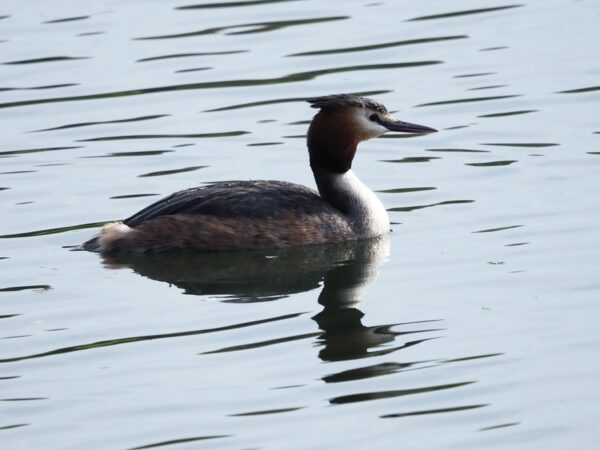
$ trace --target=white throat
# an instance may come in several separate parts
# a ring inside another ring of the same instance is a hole
[[[346,214],[364,238],[383,235],[388,233],[390,229],[389,217],[384,206],[378,197],[350,170],[342,174],[334,173],[324,170],[317,170],[313,169],[319,192],[323,198]]]

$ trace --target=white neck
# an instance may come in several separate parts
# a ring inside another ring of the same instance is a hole
[[[342,174],[330,172],[324,169],[313,167],[313,171],[320,194],[325,200],[348,216],[359,233],[365,238],[383,235],[388,233],[390,229],[389,217],[384,206],[377,196],[350,170]]]

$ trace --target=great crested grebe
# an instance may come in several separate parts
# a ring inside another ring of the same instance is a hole
[[[307,142],[311,166],[319,193],[306,187],[288,182],[259,180],[218,182],[177,192],[158,201],[123,221],[105,225],[97,236],[83,244],[83,249],[105,253],[133,252],[138,253],[189,249],[204,252],[266,248],[275,248],[356,240],[379,236],[389,232],[390,224],[387,212],[378,197],[353,174],[351,167],[358,143],[389,132],[430,133],[438,130],[424,126],[396,120],[381,103],[367,98],[344,94],[307,99],[312,107],[319,109],[308,130]]]

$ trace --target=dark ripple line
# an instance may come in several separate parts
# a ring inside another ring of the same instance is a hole
[[[519,97],[522,95],[504,95],[500,96],[496,96],[480,97],[461,99],[447,100],[443,101],[431,102],[417,105],[414,107],[419,107],[432,106],[454,104],[465,103],[485,101],[497,100],[511,98]]]
[[[4,430],[11,429],[28,426],[31,425],[28,423],[22,423],[18,424],[13,424],[4,426],[0,426],[0,430]]]
[[[137,176],[140,177],[148,177],[163,176],[180,173],[195,171],[209,166],[191,166],[188,167],[177,169],[158,171],[146,173]]]
[[[146,40],[169,39],[190,37],[213,34],[233,29],[253,27],[256,29],[225,33],[229,35],[238,35],[273,31],[293,26],[304,25],[349,19],[351,16],[333,16],[329,17],[280,21],[250,23],[219,27],[209,28],[192,32],[169,35],[154,36],[135,38],[132,40]]]
[[[203,111],[204,112],[212,112],[232,110],[252,107],[284,103],[293,102],[306,101],[306,97],[292,97],[288,98],[251,102],[245,103],[216,108]],[[351,93],[351,95],[364,96],[380,95],[393,92],[389,90],[380,90],[378,91],[371,91],[357,92]],[[310,121],[306,121],[306,123],[310,123]]]
[[[441,159],[441,157],[437,157],[431,156],[433,157],[405,157],[400,159],[388,160],[380,160],[381,162],[400,163],[422,163],[437,159]]]
[[[99,227],[103,225],[113,221],[106,221],[104,222],[99,222],[89,223],[71,226],[61,227],[20,233],[4,235],[0,235],[0,239],[20,238],[25,237],[32,237],[53,234],[57,234],[70,231],[91,228]]]
[[[33,153],[44,152],[49,151],[68,150],[73,149],[84,148],[81,146],[66,146],[64,147],[54,147],[40,148],[28,149],[16,150],[0,151],[0,155],[13,155]]]
[[[422,16],[410,19],[407,21],[416,21],[427,20],[440,19],[461,16],[491,12],[515,8],[525,6],[522,4],[515,4],[511,5],[495,7],[476,9],[453,12],[433,15]]]
[[[200,353],[198,354],[200,355],[223,353],[244,350],[259,348],[278,344],[298,340],[319,336],[323,333],[319,332],[313,332],[297,335],[289,336],[281,338],[271,339],[248,344],[237,345]]]
[[[288,408],[284,408],[265,410],[254,411],[243,413],[231,414],[227,417],[243,417],[252,416],[265,415],[276,414],[297,411],[305,408],[303,407],[290,407]]]
[[[131,448],[128,450],[138,450],[154,448],[164,446],[184,443],[207,440],[230,437],[234,435],[209,435],[203,436],[196,437],[175,439],[141,446]]]
[[[28,87],[0,87],[0,91],[7,91],[36,90],[55,89],[59,88],[75,86],[79,85],[79,83],[62,83],[64,84],[48,85]]]
[[[240,131],[209,133],[187,134],[178,134],[134,135],[110,136],[77,140],[76,142],[110,141],[119,140],[153,139],[172,138],[205,138],[226,137],[239,136],[249,134],[251,132],[239,130]]]
[[[503,353],[492,353],[488,354],[485,354],[469,356],[449,359],[443,360],[440,362],[445,363],[449,363],[462,362],[488,358],[492,357],[501,356],[505,354]]]
[[[471,91],[488,90],[500,88],[510,86],[506,84],[501,84],[503,85],[493,85],[483,86],[466,89],[466,91]]]
[[[189,5],[177,7],[174,9],[181,10],[200,9],[223,8],[232,7],[261,5],[266,4],[287,2],[294,1],[299,1],[297,0],[251,0],[247,1],[221,2],[193,5]]]
[[[81,57],[59,56],[49,57],[32,59],[15,61],[5,62],[1,64],[6,65],[18,65],[43,63],[50,62],[67,61],[87,59],[91,59],[91,57]]]
[[[398,41],[362,46],[349,47],[337,49],[331,49],[296,53],[285,55],[289,57],[323,55],[343,53],[356,52],[380,49],[401,46],[420,44],[443,41],[468,38],[468,35],[453,35],[451,36],[443,36],[439,37],[415,39]]]
[[[244,53],[249,52],[249,50],[234,50],[230,51],[206,52],[186,53],[166,55],[144,58],[136,60],[136,62],[144,62],[160,60],[168,59],[192,57],[201,56],[222,55],[226,55]]]
[[[295,318],[307,313],[301,312],[299,313],[294,313],[263,319],[219,327],[189,331],[158,334],[137,336],[107,340],[97,341],[91,343],[61,348],[41,353],[18,357],[4,359],[0,359],[0,363],[7,363],[44,357],[92,349],[112,346],[144,341],[200,335],[205,334],[242,328],[257,325]]]
[[[392,398],[402,396],[418,394],[450,389],[469,385],[475,383],[475,381],[464,382],[426,387],[421,388],[394,390],[360,393],[334,397],[328,401],[332,404],[344,404],[383,399]]]
[[[323,75],[359,71],[416,67],[440,64],[444,61],[432,60],[396,63],[349,66],[295,73],[280,77],[260,79],[247,79],[193,83],[155,87],[86,95],[28,100],[4,103],[0,103],[0,108],[8,108],[41,104],[75,101],[102,99],[176,91],[203,89],[259,86],[312,80]]]
[[[592,86],[590,87],[580,88],[568,90],[558,91],[557,93],[563,94],[580,93],[584,93],[589,92],[596,91],[600,90],[600,86]]]
[[[188,73],[192,72],[203,71],[212,69],[212,67],[198,67],[194,68],[182,69],[174,71],[174,73]]]
[[[487,72],[483,73],[477,73],[458,75],[452,77],[454,78],[465,78],[478,77],[492,75],[496,74],[496,72]]]
[[[438,149],[426,149],[426,151],[433,152],[446,152],[451,153],[455,152],[476,153],[488,153],[491,151],[487,150],[466,149],[454,148],[440,148]]]
[[[146,193],[148,194],[132,194],[120,195],[109,197],[109,199],[126,199],[143,197],[156,196],[161,194],[150,193]]]
[[[438,188],[434,187],[415,187],[411,188],[394,188],[390,189],[378,190],[375,192],[382,193],[406,193],[424,191],[432,190],[436,190]]]
[[[486,114],[477,116],[477,117],[482,118],[487,118],[500,117],[525,114],[531,113],[538,112],[538,110],[518,110],[516,111],[512,111],[497,113]]]
[[[19,174],[34,173],[38,171],[34,170],[22,170],[20,171],[12,171],[0,172],[0,175],[6,175]]]
[[[399,207],[389,208],[388,211],[397,212],[409,212],[415,210],[427,208],[442,205],[457,204],[461,204],[472,203],[476,200],[451,200],[449,201],[444,201],[436,203],[424,205],[411,206],[407,207]]]
[[[494,232],[523,227],[525,225],[512,225],[514,226],[496,227],[498,228],[485,229],[472,232],[472,233],[476,234],[477,233],[487,233]]]
[[[68,22],[83,20],[88,19],[92,16],[77,16],[75,17],[69,17],[60,19],[56,19],[43,22],[41,23],[44,24],[52,24]]]
[[[469,405],[454,407],[433,409],[427,410],[415,411],[403,413],[398,413],[381,415],[380,418],[396,418],[412,416],[423,415],[436,414],[440,413],[455,412],[469,410],[489,406],[489,404],[477,404],[475,405]]]
[[[512,164],[518,162],[517,160],[498,160],[500,161],[496,161],[477,163],[466,163],[465,165],[469,166],[478,167],[488,167],[503,166],[507,166]]]
[[[481,428],[477,431],[486,431],[498,429],[508,427],[515,426],[520,424],[520,422],[511,422],[509,423],[499,424],[497,425]]]
[[[59,130],[73,128],[82,127],[105,124],[125,123],[149,120],[171,116],[168,114],[161,114],[159,115],[154,115],[142,116],[125,119],[109,120],[105,121],[85,122],[65,125],[43,129],[35,130],[30,132],[38,132]]]
[[[85,156],[81,158],[99,158],[122,157],[126,157],[147,156],[151,156],[162,155],[162,154],[174,152],[174,150],[150,150],[146,151],[142,151],[120,152],[113,152],[103,155],[89,156]]]
[[[47,285],[43,284],[45,285],[37,285],[17,286],[2,288],[0,288],[0,292],[15,292],[29,290],[39,290],[46,291],[52,289],[51,285]]]
[[[480,145],[494,146],[513,147],[537,148],[543,148],[557,146],[561,144],[555,143],[481,143]]]

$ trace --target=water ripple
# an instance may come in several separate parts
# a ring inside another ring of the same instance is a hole
[[[15,286],[3,288],[0,288],[0,292],[15,292],[28,290],[32,290],[40,292],[42,291],[46,291],[52,289],[51,285],[47,285],[43,284],[44,285],[37,285]]]
[[[502,85],[492,85],[477,87],[467,89],[467,91],[471,91],[486,90],[496,89],[509,86],[509,85],[504,84]]]
[[[432,106],[454,104],[475,102],[488,101],[519,97],[522,95],[504,95],[500,96],[495,96],[481,97],[458,99],[430,102],[416,105],[415,107],[419,107]]]
[[[298,313],[294,313],[257,320],[235,324],[212,328],[188,331],[158,334],[137,336],[98,341],[90,343],[60,348],[46,352],[33,354],[24,356],[0,359],[0,363],[7,363],[44,357],[93,349],[144,341],[192,336],[237,329],[299,317],[301,315],[306,314],[303,312]]]
[[[438,149],[426,149],[426,151],[433,152],[446,152],[451,153],[455,152],[462,153],[462,152],[467,153],[488,153],[491,151],[485,150],[472,149],[450,148],[440,148]]]
[[[537,112],[540,110],[514,110],[516,111],[511,111],[496,113],[486,114],[477,116],[477,117],[482,118],[487,118],[500,117],[525,114]]]
[[[580,88],[568,90],[558,91],[557,93],[565,94],[576,93],[584,93],[589,92],[596,91],[600,90],[600,86],[592,86],[590,87]]]
[[[513,5],[501,6],[497,7],[483,8],[478,9],[466,10],[459,11],[433,15],[421,16],[407,20],[410,21],[417,21],[428,20],[441,19],[453,17],[469,15],[478,14],[516,8],[524,6],[523,4],[515,4]]]
[[[174,152],[174,150],[150,150],[146,151],[142,151],[120,152],[112,152],[104,155],[94,156],[85,156],[81,158],[96,158],[119,157],[137,157],[162,155],[162,154]]]
[[[496,74],[496,72],[487,72],[483,73],[475,73],[459,75],[453,76],[453,78],[467,78],[476,77],[487,76]]]
[[[32,59],[12,61],[1,63],[7,65],[14,65],[33,64],[50,62],[67,61],[89,59],[92,57],[82,57],[60,56],[55,56],[51,57],[48,57]]]
[[[202,56],[226,55],[244,53],[248,52],[250,50],[233,50],[229,51],[205,52],[187,53],[173,54],[156,56],[154,57],[149,57],[136,60],[136,62],[146,62],[160,60],[180,58],[184,58]]]
[[[318,336],[322,333],[319,332],[313,332],[297,335],[287,336],[285,337],[272,339],[246,344],[231,346],[209,351],[203,352],[199,354],[201,355],[223,353],[245,350],[254,349],[299,340],[306,339]]]
[[[489,406],[489,404],[477,404],[475,405],[469,405],[453,407],[432,409],[428,410],[413,411],[409,412],[388,414],[380,416],[380,418],[396,418],[412,416],[425,415],[454,412],[469,410]]]
[[[77,16],[75,17],[70,17],[58,19],[51,20],[43,22],[41,23],[44,24],[52,24],[68,22],[77,21],[88,19],[92,16]]]
[[[202,436],[186,438],[174,439],[140,446],[131,448],[128,450],[138,450],[154,448],[171,445],[193,442],[208,440],[230,437],[234,435],[208,435],[206,436]]]
[[[474,233],[487,233],[494,232],[523,227],[525,225],[514,225],[510,226],[498,227],[497,228],[485,229],[472,232]]]
[[[23,427],[31,425],[28,423],[20,423],[18,424],[14,424],[2,426],[0,426],[0,430],[5,430]]]
[[[72,128],[91,126],[98,125],[107,124],[124,123],[151,120],[164,117],[168,117],[170,114],[162,114],[158,115],[154,115],[142,116],[124,119],[109,120],[105,121],[85,122],[70,124],[54,127],[36,130],[31,131],[34,132],[51,131]]]
[[[232,110],[239,109],[284,103],[297,102],[302,102],[306,101],[306,97],[291,97],[287,98],[250,102],[238,104],[222,107],[206,110],[202,112],[212,112]],[[351,95],[364,96],[371,96],[385,94],[393,91],[387,90],[379,90],[377,91],[367,91],[350,93]],[[292,123],[293,125],[300,124],[309,124],[311,121],[300,121]]]
[[[436,203],[424,205],[420,205],[405,207],[397,207],[389,208],[388,211],[397,212],[409,212],[415,210],[438,206],[442,205],[459,204],[472,203],[476,200],[451,200],[449,201],[444,201]]]
[[[521,423],[519,422],[510,422],[512,423],[507,423],[481,428],[477,431],[486,431],[509,427],[518,425]]]
[[[557,143],[481,143],[480,145],[494,146],[513,147],[536,148],[540,148],[551,147],[561,145]]]
[[[438,188],[434,187],[414,187],[412,188],[394,188],[390,189],[378,190],[375,192],[382,193],[405,193],[423,191],[434,190]]]
[[[63,147],[52,147],[34,148],[28,149],[14,150],[0,151],[0,156],[11,155],[16,155],[34,153],[45,152],[49,151],[68,150],[73,149],[84,148],[81,146],[67,146]]]
[[[390,160],[381,160],[381,162],[402,163],[422,163],[437,159],[442,159],[439,157],[403,157],[405,158]]]
[[[146,135],[132,135],[110,136],[91,138],[77,140],[77,142],[109,141],[120,140],[154,139],[170,138],[208,138],[229,137],[249,134],[251,132],[239,130],[236,131],[208,133],[186,134],[158,134],[154,135],[150,134]]]
[[[220,2],[201,4],[189,5],[176,7],[175,9],[180,10],[205,9],[237,7],[251,6],[267,4],[288,2],[295,1],[300,1],[298,0],[248,0],[246,1]]]
[[[143,197],[156,196],[161,194],[151,193],[145,193],[143,194],[132,194],[120,195],[109,197],[109,199],[123,199],[136,198]]]
[[[417,61],[381,64],[375,64],[339,67],[303,72],[289,74],[281,77],[258,79],[248,79],[217,81],[171,85],[149,88],[144,88],[85,95],[39,99],[0,103],[0,108],[9,108],[49,103],[103,99],[176,91],[238,87],[260,86],[264,85],[279,84],[312,80],[323,75],[359,71],[418,67],[444,63],[438,60],[427,60],[425,61]]]
[[[180,173],[195,171],[209,166],[191,166],[188,167],[177,169],[158,171],[146,173],[137,176],[140,177],[148,177],[163,176],[175,174]]]
[[[70,87],[79,85],[79,83],[62,83],[64,84],[47,85],[27,87],[0,87],[0,91],[16,91],[37,90],[54,89],[66,87]]]
[[[243,413],[230,414],[229,417],[240,417],[253,416],[264,415],[277,414],[296,411],[299,410],[304,409],[304,407],[290,407],[288,408],[284,408],[265,410],[254,411]]]
[[[427,38],[416,39],[388,42],[363,46],[348,47],[336,49],[332,49],[294,53],[285,56],[291,57],[304,56],[323,55],[344,53],[366,51],[386,48],[419,44],[469,38],[468,35],[453,35],[451,36],[446,36]]]
[[[466,163],[465,165],[469,166],[478,167],[485,167],[502,166],[506,166],[518,162],[517,160],[501,160],[497,161],[494,161],[478,163]]]
[[[62,233],[77,230],[83,229],[100,227],[107,223],[113,221],[106,221],[104,222],[96,222],[77,225],[62,227],[53,228],[13,234],[0,235],[0,239],[6,239],[17,238],[30,237]]]
[[[475,383],[475,381],[468,381],[464,382],[441,385],[429,386],[420,388],[396,390],[371,392],[346,395],[332,398],[328,401],[332,404],[343,404],[390,398],[431,392],[456,388],[468,385]]]
[[[334,16],[330,17],[314,18],[307,19],[291,20],[264,22],[248,23],[228,26],[208,28],[192,32],[166,35],[142,37],[134,38],[134,40],[146,40],[169,39],[191,37],[205,35],[216,34],[224,31],[242,29],[241,31],[235,31],[225,32],[226,35],[239,35],[274,31],[294,26],[336,21],[349,19],[351,16]]]

